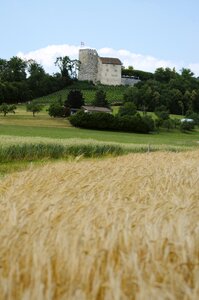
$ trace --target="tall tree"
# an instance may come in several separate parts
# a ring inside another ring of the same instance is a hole
[[[63,56],[65,57],[57,57],[55,63],[56,67],[57,65],[60,70],[60,74],[61,72],[62,77],[66,77],[67,79],[69,77],[69,73],[71,70],[72,66],[70,58],[67,56]]]
[[[7,60],[3,59],[0,59],[0,81],[6,81],[6,76],[8,65]]]
[[[72,60],[71,63],[70,72],[70,76],[74,79],[78,78],[77,77],[80,66],[80,61],[76,59],[74,60]]]
[[[18,81],[26,80],[26,72],[27,62],[24,60],[16,56],[14,56],[7,62],[6,75],[6,80],[11,82]]]
[[[75,109],[81,108],[82,105],[84,105],[84,100],[82,92],[78,90],[71,90],[68,95],[67,100],[68,101],[65,101],[64,105],[66,106],[64,107],[77,108]]]
[[[106,92],[104,90],[100,89],[96,91],[94,100],[92,101],[92,105],[102,107],[107,107],[109,106],[108,102],[106,98]]]
[[[170,68],[165,68],[165,69],[161,67],[162,68],[157,68],[154,74],[154,76],[155,80],[159,81],[163,83],[169,83],[170,80],[174,78],[175,78],[177,73],[176,73],[175,69],[171,70]]]
[[[136,106],[137,107],[138,107],[139,99],[139,89],[135,86],[131,87],[130,87],[125,90],[123,97],[124,102],[133,102]]]

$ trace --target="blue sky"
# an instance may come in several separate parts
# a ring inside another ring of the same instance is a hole
[[[81,42],[85,42],[85,47],[95,48],[101,56],[110,56],[119,57],[125,65],[130,65],[143,70],[153,71],[158,67],[175,67],[178,72],[183,67],[189,67],[199,77],[199,41],[197,33],[199,26],[199,0],[126,0],[122,1],[110,0],[93,1],[89,0],[76,1],[58,0],[0,0],[0,58],[9,58],[16,55],[26,58],[32,58],[43,64],[47,71],[53,70],[53,63],[57,56],[68,55],[72,58],[77,58]]]

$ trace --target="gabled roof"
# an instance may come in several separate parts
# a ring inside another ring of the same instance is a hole
[[[106,107],[89,106],[82,106],[82,109],[87,110],[89,112],[111,112],[112,110]]]
[[[121,61],[117,58],[102,57],[99,57],[100,61],[101,59],[102,64],[109,64],[118,65],[122,65]]]

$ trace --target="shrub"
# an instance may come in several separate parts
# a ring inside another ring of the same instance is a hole
[[[14,105],[9,105],[6,103],[2,103],[0,106],[0,113],[3,113],[5,117],[8,113],[14,113],[15,115],[15,110],[17,109],[16,105],[12,104]]]
[[[52,117],[66,117],[70,115],[70,110],[69,108],[64,106],[57,101],[55,102],[54,102],[49,106],[48,111],[49,115]]]
[[[199,125],[199,114],[191,111],[188,111],[186,114],[186,118],[191,119],[195,120],[194,121],[194,125]]]
[[[167,129],[169,132],[169,130],[174,128],[174,121],[169,118],[170,119],[163,120],[162,127]]]
[[[76,127],[89,128],[87,129],[109,130],[113,130],[130,132],[147,133],[154,130],[154,122],[151,117],[146,116],[142,117],[138,114],[137,114],[133,116],[120,116],[118,115],[114,116],[110,114],[104,113],[91,113],[93,114],[82,112],[84,111],[80,111],[70,117],[69,119],[72,125]]]
[[[156,116],[161,119],[164,120],[170,119],[169,118],[169,112],[165,106],[163,105],[158,107],[157,107],[155,111]]]
[[[123,104],[125,105],[120,106],[119,111],[120,112],[118,112],[120,116],[128,115],[131,116],[136,114],[136,105],[132,102],[127,102],[125,103]]]
[[[180,126],[180,130],[183,132],[190,131],[194,129],[194,122],[190,122],[184,121],[185,122],[181,122]]]
[[[26,107],[27,111],[29,111],[33,113],[33,116],[35,116],[35,113],[39,113],[42,109],[42,105],[40,104],[35,100],[34,100],[29,103],[27,103]]]

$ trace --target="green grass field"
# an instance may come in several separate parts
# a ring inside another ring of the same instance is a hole
[[[47,107],[45,105],[42,111],[33,118],[32,113],[28,112],[27,113],[24,105],[19,105],[15,114],[9,114],[5,117],[0,114],[0,151],[9,139],[9,146],[11,141],[16,145],[23,143],[30,145],[34,144],[38,151],[41,141],[47,143],[59,145],[64,143],[65,147],[73,146],[72,150],[64,149],[65,157],[67,153],[81,153],[83,148],[90,153],[89,156],[96,155],[96,153],[105,153],[103,152],[110,153],[106,143],[109,143],[111,148],[113,143],[122,147],[122,152],[143,152],[150,148],[150,151],[163,150],[172,150],[177,151],[189,149],[193,149],[199,146],[199,129],[189,133],[183,133],[178,130],[166,131],[160,131],[160,133],[146,134],[140,134],[120,132],[102,131],[81,129],[72,127],[67,119],[55,118],[51,118],[46,111]],[[2,157],[0,165],[0,173],[4,174],[10,171],[14,171],[18,169],[24,169],[27,165],[25,160],[16,162],[16,161],[4,163]],[[37,161],[38,165],[42,159],[53,159],[52,149],[50,150],[43,149],[44,154],[40,154],[31,160]],[[24,149],[16,149],[16,151],[26,151]],[[5,153],[0,155],[4,158]],[[114,147],[111,151],[114,153]],[[58,154],[56,158],[60,158]],[[9,149],[8,151],[14,151]],[[103,142],[105,146],[102,145]]]
[[[57,139],[82,138],[80,139],[91,139],[99,141],[111,142],[124,143],[143,144],[158,145],[171,145],[191,147],[197,146],[199,142],[199,130],[189,133],[182,133],[178,131],[170,131],[172,132],[163,131],[159,133],[149,134],[141,134],[118,132],[102,131],[82,129],[75,128],[71,127],[67,127],[67,122],[61,127],[56,127],[56,125],[59,120],[51,120],[56,122],[52,125],[47,127],[41,127],[41,123],[40,119],[37,124],[31,125],[2,125],[0,122],[0,135],[20,136],[27,137],[45,137]]]
[[[198,130],[188,133],[182,133],[177,130],[173,130],[169,132],[165,130],[159,133],[147,134],[140,134],[120,132],[102,131],[82,129],[72,127],[67,119],[57,118],[51,118],[46,111],[47,107],[46,105],[41,112],[34,117],[33,117],[31,112],[27,112],[24,105],[19,105],[15,114],[9,114],[5,117],[0,114],[0,135],[20,136],[29,137],[45,137],[59,139],[79,138],[84,139],[91,139],[99,141],[110,142],[124,143],[160,145],[165,144],[165,145],[188,146],[192,147],[198,145],[199,137],[199,132]]]

